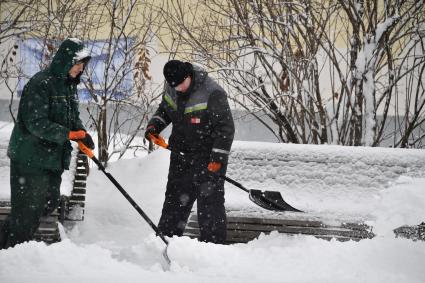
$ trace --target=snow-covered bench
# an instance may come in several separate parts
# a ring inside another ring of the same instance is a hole
[[[299,219],[289,218],[280,216],[279,218],[275,216],[270,218],[266,217],[241,216],[233,216],[228,213],[227,222],[227,237],[226,242],[230,244],[233,243],[245,243],[259,237],[261,233],[267,234],[276,231],[280,233],[284,233],[290,235],[311,235],[321,239],[327,239],[325,240],[335,239],[342,241],[352,240],[357,241],[374,237],[370,227],[364,224],[354,223],[349,223],[327,224],[317,220]],[[199,238],[199,226],[196,214],[192,212],[185,229],[185,235],[194,238]]]
[[[250,189],[270,190],[279,191],[287,202],[306,213],[280,212],[273,212],[262,209],[249,201],[247,194],[234,187],[230,184],[226,184],[226,208],[229,222],[228,229],[228,242],[246,241],[255,238],[262,232],[268,233],[273,230],[289,234],[308,234],[323,238],[351,239],[356,240],[373,237],[372,228],[365,224],[370,220],[370,209],[366,209],[382,190],[394,183],[400,176],[425,177],[425,151],[414,149],[404,149],[307,145],[262,143],[256,142],[235,142],[230,157],[227,175]],[[199,232],[195,213],[192,213],[186,228],[186,235],[196,237]]]
[[[235,142],[231,154],[227,175],[251,189],[272,190],[280,191],[286,200],[295,207],[308,212],[340,212],[345,215],[356,214],[361,210],[362,206],[367,204],[372,196],[397,181],[400,176],[425,177],[425,151],[416,149],[404,149],[310,145],[258,143],[254,142]],[[228,207],[235,210],[254,209],[253,205],[247,208],[246,203],[236,202],[229,198]],[[230,184],[226,186],[226,193],[233,193],[233,189]]]
[[[40,221],[40,225],[34,236],[34,240],[39,241],[43,241],[49,244],[60,241],[60,235],[58,225],[58,220],[59,214],[55,212],[54,214],[46,217],[42,217]],[[10,201],[0,201],[0,227],[2,226],[5,220],[8,216],[10,212]]]
[[[231,154],[228,171],[229,175],[237,176],[240,181],[264,183],[271,181],[290,189],[302,189],[309,187],[315,190],[329,190],[330,187],[343,189],[347,187],[360,189],[383,188],[396,179],[401,175],[418,176],[425,176],[425,150],[361,147],[332,146],[260,143],[252,142],[235,142]]]
[[[80,221],[84,220],[85,201],[86,193],[86,183],[89,172],[88,157],[84,153],[77,151],[76,159],[72,161],[75,162],[75,168],[73,168],[74,174],[72,182],[72,186],[71,190],[67,195],[62,197],[63,201],[64,211],[63,209],[64,216],[63,220],[76,221]]]

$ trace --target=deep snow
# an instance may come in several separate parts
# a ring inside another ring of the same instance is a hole
[[[403,172],[390,166],[368,174],[372,169],[365,160],[380,161],[389,164],[414,161],[420,168],[421,151],[404,152],[385,149],[364,149],[364,155],[355,149],[332,146],[316,146],[276,145],[256,143],[236,142],[234,149],[234,164],[229,166],[229,175],[250,188],[279,189],[289,203],[307,211],[303,216],[287,213],[288,217],[318,217],[330,221],[334,219],[358,219],[365,220],[374,227],[375,238],[358,242],[344,242],[320,240],[310,236],[287,236],[276,233],[265,235],[249,243],[226,246],[201,243],[184,237],[171,239],[168,252],[172,262],[169,270],[164,271],[161,253],[164,247],[162,241],[155,237],[151,229],[101,172],[93,168],[88,180],[85,220],[72,227],[65,227],[66,233],[62,242],[47,246],[43,243],[29,242],[7,250],[0,251],[0,282],[118,282],[257,282],[425,282],[423,267],[425,260],[425,243],[393,237],[392,229],[405,224],[415,225],[425,220],[425,179],[413,168]],[[158,150],[146,157],[118,161],[110,164],[108,169],[156,224],[160,215],[168,168],[169,152]],[[242,192],[226,183],[226,204],[233,214],[242,213],[274,216],[271,212],[266,212],[254,206]],[[8,197],[8,161],[4,155],[11,127],[0,124],[0,198]],[[335,161],[345,157],[357,161],[348,166],[335,166]],[[254,157],[263,159],[264,155],[276,166],[258,165]],[[293,154],[290,163],[277,159]],[[305,163],[304,157],[316,162]],[[253,163],[241,161],[250,157]],[[403,176],[397,177],[397,172]]]

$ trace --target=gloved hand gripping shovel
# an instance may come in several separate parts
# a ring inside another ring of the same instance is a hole
[[[80,141],[78,141],[79,146],[80,150],[86,154],[110,180],[122,194],[136,210],[144,219],[161,239],[167,246],[163,252],[163,256],[169,266],[171,262],[167,254],[168,242],[158,229],[158,228],[145,213],[138,205],[123,188],[115,179],[110,173],[106,172],[105,168],[94,155],[92,151]]]
[[[288,204],[283,198],[280,192],[276,191],[270,191],[252,190],[254,189],[249,190],[242,185],[238,182],[226,176],[219,176],[226,181],[241,189],[249,194],[249,199],[256,204],[263,208],[274,211],[283,211],[304,212],[297,209]],[[177,154],[183,158],[185,153],[177,152],[172,150],[161,136],[156,136],[150,135],[151,141],[163,148],[171,151],[172,153]]]

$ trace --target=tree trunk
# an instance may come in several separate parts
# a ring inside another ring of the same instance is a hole
[[[99,117],[98,121],[99,129],[98,136],[99,150],[98,148],[99,156],[99,161],[102,162],[105,167],[107,166],[108,156],[108,143],[107,136],[108,138],[107,131],[107,117],[106,104],[105,102],[101,109],[98,117]]]

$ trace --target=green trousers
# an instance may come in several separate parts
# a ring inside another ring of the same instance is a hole
[[[48,215],[58,207],[60,202],[60,188],[62,171],[56,171],[30,167],[11,161],[10,172],[11,200],[11,212],[4,229],[7,236],[5,240],[5,247],[12,247],[20,243],[33,239],[34,234],[38,228],[40,223],[40,217]]]

